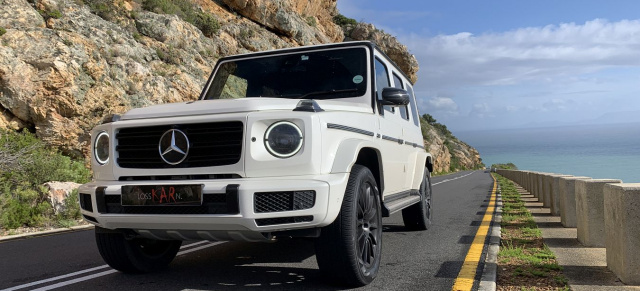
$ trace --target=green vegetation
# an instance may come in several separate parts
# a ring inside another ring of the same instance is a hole
[[[341,14],[339,14],[333,17],[333,19],[334,23],[340,26],[351,25],[356,25],[357,23],[357,21],[355,19],[349,18]]]
[[[316,27],[317,23],[315,17],[311,16],[307,16],[309,17],[305,17],[306,22],[309,26],[314,27]]]
[[[1,27],[0,28],[0,36],[4,35],[6,32],[7,32],[5,28]]]
[[[39,14],[46,20],[51,18],[58,19],[62,17],[62,13],[58,10],[50,10],[46,9],[48,10],[38,10]]]
[[[114,6],[114,1],[108,0],[84,0],[89,7],[90,11],[95,14],[106,20],[111,21],[115,19],[120,9],[115,5]]]
[[[68,223],[79,218],[80,214],[76,195],[72,195],[66,200],[67,207],[65,212],[54,215],[53,209],[48,199],[47,192],[43,184],[50,181],[70,181],[81,183],[89,181],[91,174],[82,162],[73,160],[48,147],[31,133],[25,132],[21,133],[1,130],[0,138],[0,227],[4,229],[11,229],[23,226],[37,227],[63,223]]]
[[[503,164],[504,163],[493,164],[491,165],[491,169],[495,168],[498,169],[514,170],[518,170],[517,166],[514,164],[510,162],[509,163]]]
[[[422,118],[430,125],[437,129],[438,131],[448,139],[457,140],[457,139],[445,125],[437,122],[435,118],[429,114],[423,114]]]
[[[166,14],[171,14],[176,15],[185,21],[199,28],[205,36],[210,37],[215,36],[220,28],[220,25],[217,19],[212,15],[205,12],[198,11],[195,6],[188,1],[178,0],[144,0],[141,7],[145,10],[157,13]]]
[[[558,265],[554,254],[543,242],[541,233],[515,186],[513,182],[497,174],[493,174],[500,184],[503,204],[502,210],[501,235],[501,244],[498,256],[498,269],[499,269],[497,285],[506,290],[569,290],[566,277],[562,274],[562,267]]]

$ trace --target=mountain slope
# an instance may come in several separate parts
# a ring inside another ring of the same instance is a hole
[[[0,128],[28,129],[49,145],[58,148],[68,155],[80,158],[88,156],[89,130],[116,114],[138,107],[154,104],[187,101],[197,98],[216,61],[221,57],[241,53],[349,40],[371,40],[390,56],[413,81],[417,80],[418,63],[405,46],[392,36],[376,29],[373,25],[354,21],[340,22],[346,18],[338,13],[335,0],[111,0],[0,0]],[[467,167],[467,159],[473,160],[474,152],[455,139],[435,138],[440,132],[434,131],[430,149],[442,156],[437,165],[440,169],[450,168],[452,162],[460,161],[461,167]]]

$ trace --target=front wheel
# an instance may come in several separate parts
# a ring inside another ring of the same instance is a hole
[[[379,191],[374,177],[368,168],[355,164],[351,171],[339,215],[332,224],[322,229],[320,237],[316,241],[316,258],[321,272],[328,278],[354,287],[367,285],[375,279],[379,269],[381,258],[382,221]]]
[[[130,239],[126,239],[124,234],[96,227],[95,234],[98,249],[105,262],[111,267],[124,273],[144,273],[154,271],[167,266],[175,257],[180,248],[182,241],[164,240],[156,240],[140,238]]]
[[[403,220],[406,227],[413,230],[427,230],[431,224],[431,217],[432,213],[431,209],[432,203],[432,194],[430,173],[426,167],[425,170],[425,174],[419,190],[421,201],[402,210],[402,214]]]

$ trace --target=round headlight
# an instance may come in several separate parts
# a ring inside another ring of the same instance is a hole
[[[94,143],[94,156],[96,160],[99,164],[106,164],[109,160],[109,136],[107,132],[103,131],[96,136]]]
[[[291,122],[287,121],[280,121],[271,125],[266,131],[264,139],[265,146],[269,153],[280,158],[287,158],[292,156],[299,152],[303,143],[303,136],[301,131],[298,126]]]

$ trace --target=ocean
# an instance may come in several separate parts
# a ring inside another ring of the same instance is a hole
[[[596,178],[609,178],[620,179],[626,183],[640,183],[640,123],[625,124],[570,126],[557,127],[456,132],[454,134],[461,140],[476,148],[479,152],[484,164],[488,167],[495,163],[505,163],[512,162],[521,170],[525,170],[585,176]]]

